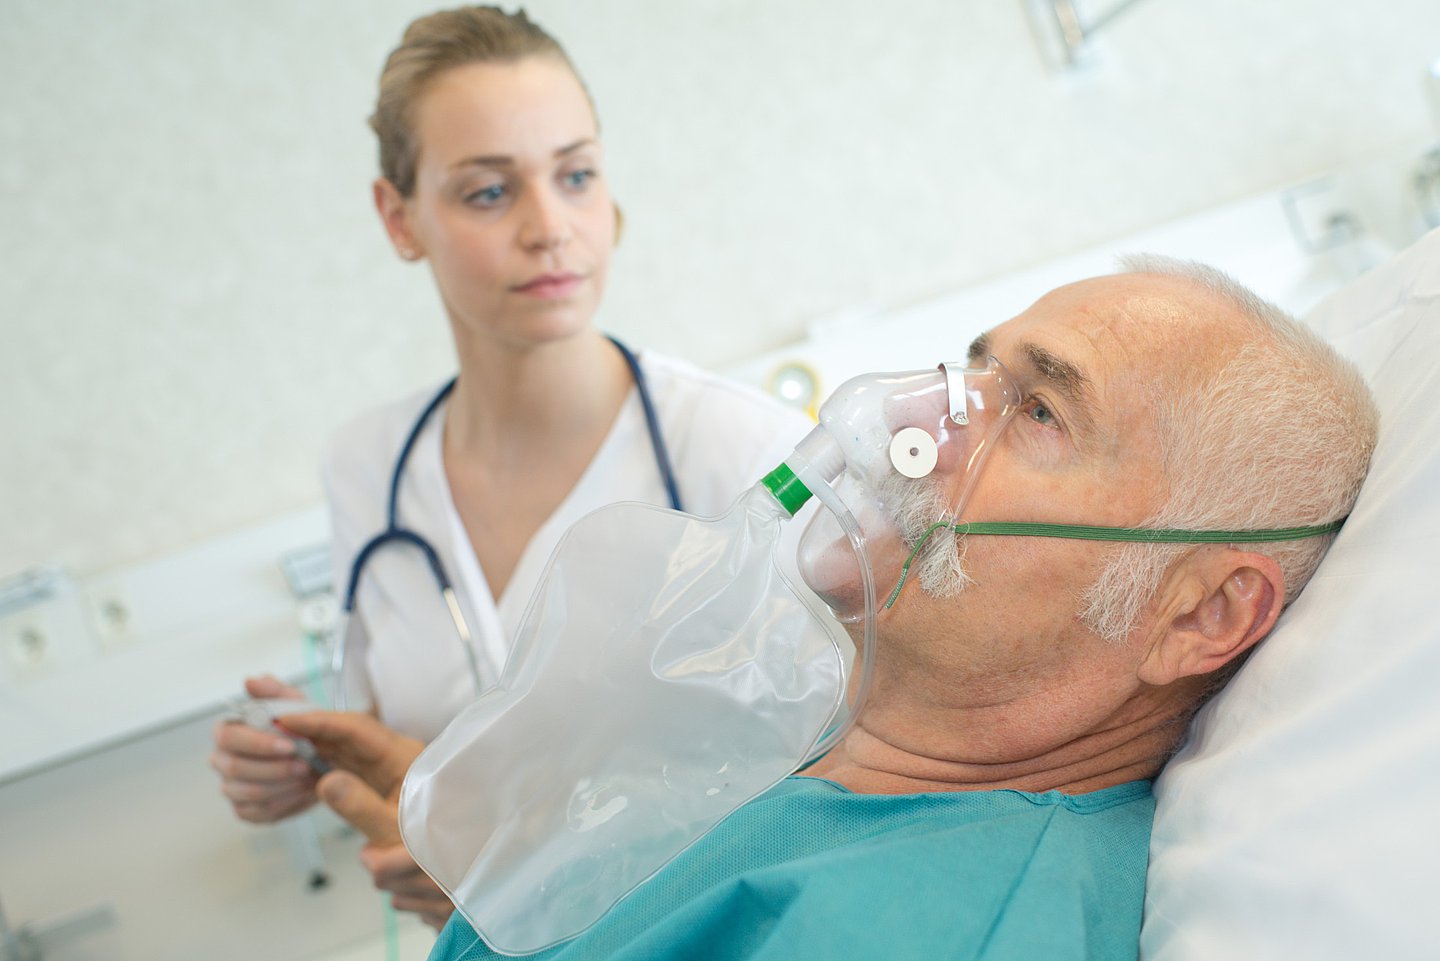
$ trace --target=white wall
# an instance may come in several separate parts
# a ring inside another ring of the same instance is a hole
[[[1418,150],[1437,134],[1419,79],[1440,50],[1440,5],[1431,0],[1145,0],[1106,31],[1103,68],[1085,77],[1058,77],[1045,70],[1018,0],[871,0],[534,0],[528,9],[567,44],[600,104],[614,184],[629,220],[602,323],[635,341],[721,367],[798,338],[810,321],[860,302],[901,305],[1215,204],[1386,152]],[[374,150],[365,123],[379,64],[409,18],[433,5],[402,0],[5,0],[0,30],[0,573],[56,560],[83,574],[158,555],[317,501],[314,461],[323,437],[351,412],[441,375],[450,364],[447,335],[423,269],[395,263],[367,205]]]

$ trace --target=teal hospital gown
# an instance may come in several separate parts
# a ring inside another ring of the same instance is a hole
[[[1148,780],[1081,795],[995,791],[889,795],[855,794],[829,781],[796,775],[740,809],[576,938],[529,957],[558,961],[664,961],[668,959],[970,959],[1135,959],[1137,948],[1153,801]],[[497,958],[457,911],[435,943],[430,961],[462,961]]]

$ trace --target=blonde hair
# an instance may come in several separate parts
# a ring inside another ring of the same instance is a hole
[[[1154,399],[1163,470],[1171,485],[1165,505],[1140,526],[1193,529],[1259,529],[1321,524],[1342,518],[1350,512],[1368,469],[1378,430],[1378,413],[1368,387],[1357,370],[1312,330],[1219,271],[1199,264],[1151,256],[1124,257],[1120,264],[1125,271],[1192,281],[1245,318],[1253,334],[1218,373],[1184,372],[1180,383],[1164,383]],[[1083,596],[1081,619],[1097,634],[1116,643],[1129,635],[1172,561],[1195,548],[1185,546],[1132,544],[1116,547],[1102,574]],[[1273,557],[1284,573],[1286,606],[1299,594],[1318,566],[1335,535],[1244,547]]]
[[[553,37],[529,19],[522,8],[511,15],[494,6],[471,6],[429,14],[409,24],[398,47],[389,56],[380,75],[378,100],[368,122],[378,138],[380,173],[406,198],[414,192],[418,152],[413,126],[413,109],[431,82],[444,71],[472,63],[511,63],[533,56],[553,57],[565,65],[585,88],[567,54]]]

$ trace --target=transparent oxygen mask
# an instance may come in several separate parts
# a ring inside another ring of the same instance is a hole
[[[581,519],[561,540],[531,600],[498,685],[469,705],[416,760],[403,784],[400,823],[407,847],[490,947],[504,954],[533,953],[575,936],[736,809],[825,751],[856,717],[865,694],[875,641],[878,587],[891,590],[903,562],[903,526],[885,515],[891,500],[887,477],[905,469],[912,484],[937,473],[966,487],[1019,396],[1001,367],[993,360],[987,367],[872,376],[847,381],[821,409],[820,424],[782,465],[740,497],[725,515],[707,519],[641,504],[613,504]],[[823,505],[796,547],[785,525],[812,494]],[[819,596],[791,575],[797,560],[800,574]],[[943,509],[957,511],[963,489]]]
[[[913,582],[941,584],[960,561],[950,526],[960,516],[995,442],[1021,404],[1023,392],[1002,364],[991,356],[982,367],[943,364],[936,370],[858,376],[844,384],[820,410],[820,425],[838,445],[846,467],[831,487],[839,506],[815,514],[800,543],[798,565],[804,579],[842,622],[858,622],[867,615],[862,579],[845,525],[848,516],[863,533],[869,574],[878,589],[881,608],[894,604],[911,565],[920,569]]]

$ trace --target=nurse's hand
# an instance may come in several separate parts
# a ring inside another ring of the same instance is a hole
[[[396,910],[414,912],[428,925],[438,931],[444,927],[454,909],[452,902],[430,877],[419,868],[402,843],[389,845],[367,845],[360,853],[360,862],[370,872],[375,888],[390,892],[392,905]]]
[[[307,763],[298,756],[294,744],[283,735],[253,729],[242,723],[223,721],[216,725],[210,764],[221,776],[221,792],[231,803],[237,815],[245,821],[267,823],[280,820],[303,811],[315,802],[315,775]],[[252,698],[302,699],[303,692],[270,676],[246,679],[246,691]]]
[[[362,777],[348,770],[338,769],[323,775],[317,786],[318,795],[334,812],[362,833],[368,841],[359,854],[360,863],[370,873],[375,888],[390,893],[392,906],[397,910],[415,912],[426,923],[437,930],[443,927],[454,909],[450,900],[417,865],[401,841],[398,825],[399,780],[395,781],[392,791],[383,795]]]
[[[319,756],[336,768],[355,775],[382,797],[398,799],[401,783],[410,765],[425,747],[423,742],[406,736],[388,727],[372,715],[358,712],[309,711],[285,715],[276,722],[286,730],[310,740]]]
[[[454,908],[449,899],[417,865],[401,841],[398,824],[398,801],[403,777],[424,743],[397,733],[366,713],[309,712],[289,715],[279,721],[287,730],[310,739],[319,755],[336,768],[319,780],[316,790],[322,802],[364,835],[368,842],[359,855],[376,888],[390,893],[394,909],[413,912],[434,929],[442,929]]]

